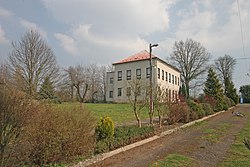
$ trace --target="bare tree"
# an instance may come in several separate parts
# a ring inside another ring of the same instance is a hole
[[[75,67],[69,67],[66,71],[69,83],[69,85],[71,89],[72,97],[73,95],[74,87],[76,88],[76,92],[79,99],[80,103],[83,103],[85,99],[87,92],[89,89],[89,79],[86,73],[87,73],[86,68],[80,65],[79,65]]]
[[[232,74],[236,64],[236,59],[235,59],[229,55],[224,55],[226,56],[220,57],[219,58],[215,60],[215,67],[218,72],[218,75],[221,80],[223,84],[224,88],[226,88],[226,84],[227,80],[232,81]]]
[[[90,96],[90,100],[93,104],[97,99],[98,97],[98,93],[100,92],[101,74],[100,67],[99,67],[95,64],[91,64],[87,67],[86,71],[87,69],[87,74],[90,81],[90,90],[89,88]]]
[[[41,37],[39,33],[35,31],[31,30],[22,37],[19,42],[12,42],[12,51],[9,55],[9,66],[11,71],[12,77],[18,81],[18,87],[20,87],[31,96],[35,96],[39,86],[43,81],[44,78],[47,77],[51,78],[52,81],[57,77],[58,68],[54,54],[52,50]]]
[[[107,78],[107,73],[108,71],[112,71],[112,66],[101,66],[100,68],[101,80],[100,87],[100,91],[103,97],[102,100],[103,98],[103,102],[106,102],[106,88],[107,90],[106,86]]]
[[[167,111],[169,110],[170,99],[169,98],[167,89],[162,88],[159,86],[158,86],[154,89],[153,100],[153,107],[155,112],[156,110],[158,115],[159,127],[163,126],[162,125],[162,118]]]
[[[146,91],[146,87],[143,83],[142,80],[138,79],[131,80],[133,81],[128,82],[128,86],[126,91],[127,91],[126,93],[130,103],[133,109],[134,114],[136,118],[138,127],[141,127],[141,118],[140,113],[143,108],[148,104],[147,100],[148,96],[146,95],[142,95],[143,92],[148,92]]]
[[[210,55],[204,47],[198,42],[191,39],[187,39],[184,43],[182,40],[174,43],[173,52],[170,56],[171,59],[181,72],[181,76],[186,88],[186,97],[189,98],[189,96],[190,82],[195,79],[202,74],[207,71],[208,67],[208,63],[210,58]]]

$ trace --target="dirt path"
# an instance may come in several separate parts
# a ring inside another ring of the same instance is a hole
[[[157,160],[165,158],[169,154],[180,154],[194,159],[196,163],[195,167],[196,166],[208,166],[206,167],[216,166],[226,155],[227,151],[232,143],[234,142],[235,135],[240,131],[249,120],[250,116],[250,105],[238,105],[235,110],[244,113],[246,117],[238,117],[233,115],[231,110],[218,115],[198,125],[193,126],[156,140],[149,143],[116,155],[97,163],[91,166],[113,166],[120,167],[127,166],[125,167],[139,166],[143,167],[148,166]]]

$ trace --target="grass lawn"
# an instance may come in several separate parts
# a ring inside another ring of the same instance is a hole
[[[151,165],[150,167],[186,167],[193,166],[195,164],[195,160],[193,160],[193,159],[182,155],[176,154],[172,154],[168,155],[165,159],[161,160],[160,160]]]
[[[130,104],[107,104],[95,103],[97,104],[91,103],[84,103],[84,108],[93,113],[96,117],[98,119],[101,117],[108,116],[112,118],[116,125],[119,124],[125,124],[132,121],[136,121],[136,119],[132,110],[132,106],[131,108]],[[80,103],[65,103],[61,104],[57,104],[56,107],[63,110],[69,110],[75,107],[80,107]],[[141,118],[144,119],[148,118],[148,113],[147,108],[143,108],[145,109],[141,110]]]
[[[223,160],[223,161],[220,165],[219,163],[219,167],[233,167],[237,166],[242,167],[249,167],[250,165],[250,152],[244,144],[243,142],[245,137],[250,138],[250,120],[245,127],[240,133],[236,135],[236,139],[233,145],[229,149],[227,158]]]

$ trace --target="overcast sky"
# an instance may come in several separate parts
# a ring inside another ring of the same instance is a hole
[[[220,56],[227,54],[237,59],[237,64],[234,74],[234,82],[238,88],[240,85],[250,84],[250,77],[246,75],[250,68],[250,56],[250,0],[238,0],[241,9],[238,10],[237,0],[0,0],[0,61],[7,61],[8,54],[11,50],[11,41],[18,41],[25,32],[31,29],[37,29],[48,45],[52,48],[61,67],[66,67],[71,65],[96,63],[102,65],[108,65],[118,61],[143,50],[148,50],[149,43],[158,43],[159,47],[153,49],[153,53],[165,60],[171,54],[174,42],[180,40],[185,40],[188,38],[198,41],[211,53],[213,60]],[[243,38],[245,50],[245,56],[243,50],[239,15],[239,10],[241,16]]]

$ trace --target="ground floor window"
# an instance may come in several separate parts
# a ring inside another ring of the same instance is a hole
[[[113,98],[113,91],[110,91],[109,94],[109,98]]]
[[[118,88],[118,96],[122,96],[122,88]]]

